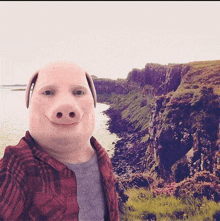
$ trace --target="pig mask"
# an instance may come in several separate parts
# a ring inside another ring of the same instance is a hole
[[[95,120],[95,116],[94,109],[97,101],[95,88],[91,76],[75,63],[61,62],[56,62],[48,65],[36,72],[29,81],[26,92],[26,106],[29,107],[29,131],[31,135],[38,144],[45,149],[57,153],[60,151],[71,151],[71,147],[82,145],[86,146],[90,145],[90,139],[94,130]],[[30,93],[32,84],[34,84],[30,102]]]

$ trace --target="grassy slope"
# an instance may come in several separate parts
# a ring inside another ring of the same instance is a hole
[[[187,64],[191,67],[191,69],[189,73],[185,75],[179,87],[176,92],[177,94],[180,93],[186,93],[192,91],[190,92],[198,93],[199,89],[200,91],[202,87],[207,87],[207,88],[211,87],[213,88],[216,95],[220,95],[220,60],[216,60],[218,61],[209,61],[191,62]]]
[[[129,198],[125,205],[124,210],[125,213],[121,215],[121,220],[145,220],[144,217],[148,214],[155,215],[158,221],[160,220],[162,221],[167,220],[165,221],[190,220],[212,220],[213,215],[218,211],[220,207],[220,203],[208,200],[205,198],[201,199],[191,198],[185,199],[177,198],[173,196],[154,196],[151,192],[144,189],[138,189],[132,188],[134,189],[129,189],[126,193],[129,197]]]

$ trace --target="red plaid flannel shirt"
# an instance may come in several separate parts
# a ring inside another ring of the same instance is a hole
[[[37,220],[41,221],[46,220],[51,220],[55,221],[64,220],[78,220],[79,207],[77,201],[77,189],[75,173],[62,163],[37,148],[34,141],[27,130],[26,135],[24,136],[16,146],[10,146],[6,147],[4,156],[0,161],[0,220],[8,220],[12,221],[17,220]],[[95,148],[98,158],[98,163],[102,178],[104,191],[108,209],[108,216],[107,220],[114,221],[119,220],[118,205],[117,195],[115,189],[112,167],[110,160],[107,153],[96,140],[92,136],[91,142]]]

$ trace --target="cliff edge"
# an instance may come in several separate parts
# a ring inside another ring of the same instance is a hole
[[[109,129],[110,131],[118,134],[121,139],[115,144],[115,153],[111,160],[115,171],[119,176],[127,178],[139,173],[161,178],[168,182],[179,182],[187,177],[191,177],[198,171],[208,170],[220,178],[220,86],[220,60],[216,61],[210,61],[192,62],[185,64],[170,64],[166,65],[152,64],[146,64],[145,68],[141,69],[133,69],[128,75],[127,79],[120,79],[115,81],[107,79],[100,79],[94,78],[94,82],[97,89],[98,99],[99,102],[110,102],[110,108],[105,112],[110,116]]]

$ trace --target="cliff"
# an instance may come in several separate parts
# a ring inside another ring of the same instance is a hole
[[[109,98],[110,98],[112,93],[123,94],[127,94],[129,90],[129,86],[128,85],[126,79],[122,79],[114,80],[108,79],[98,78],[95,76],[93,76],[92,75],[98,97],[97,95],[98,102],[109,102]]]
[[[178,87],[180,84],[181,80],[183,77],[188,71],[190,67],[189,66],[180,64],[181,65],[171,65],[173,64],[167,65],[147,64],[144,69],[140,70],[136,69],[134,69],[129,73],[127,78],[128,82],[128,84],[132,84],[135,83],[141,87],[143,87],[146,85],[152,85],[154,90],[154,94],[157,95],[166,94],[170,91],[175,91]]]
[[[115,153],[112,158],[112,162],[115,172],[122,177],[128,178],[137,173],[149,174],[150,176],[159,177],[168,182],[174,181],[179,182],[187,177],[193,176],[198,171],[208,170],[219,177],[220,173],[220,97],[220,61],[206,61],[204,62],[193,62],[185,64],[170,64],[166,65],[152,64],[147,64],[142,70],[134,69],[129,73],[127,79],[114,81],[112,80],[94,79],[99,101],[105,101],[110,102],[111,106],[107,113],[110,117],[109,127],[110,131],[118,134],[121,138],[116,144],[115,149]]]

